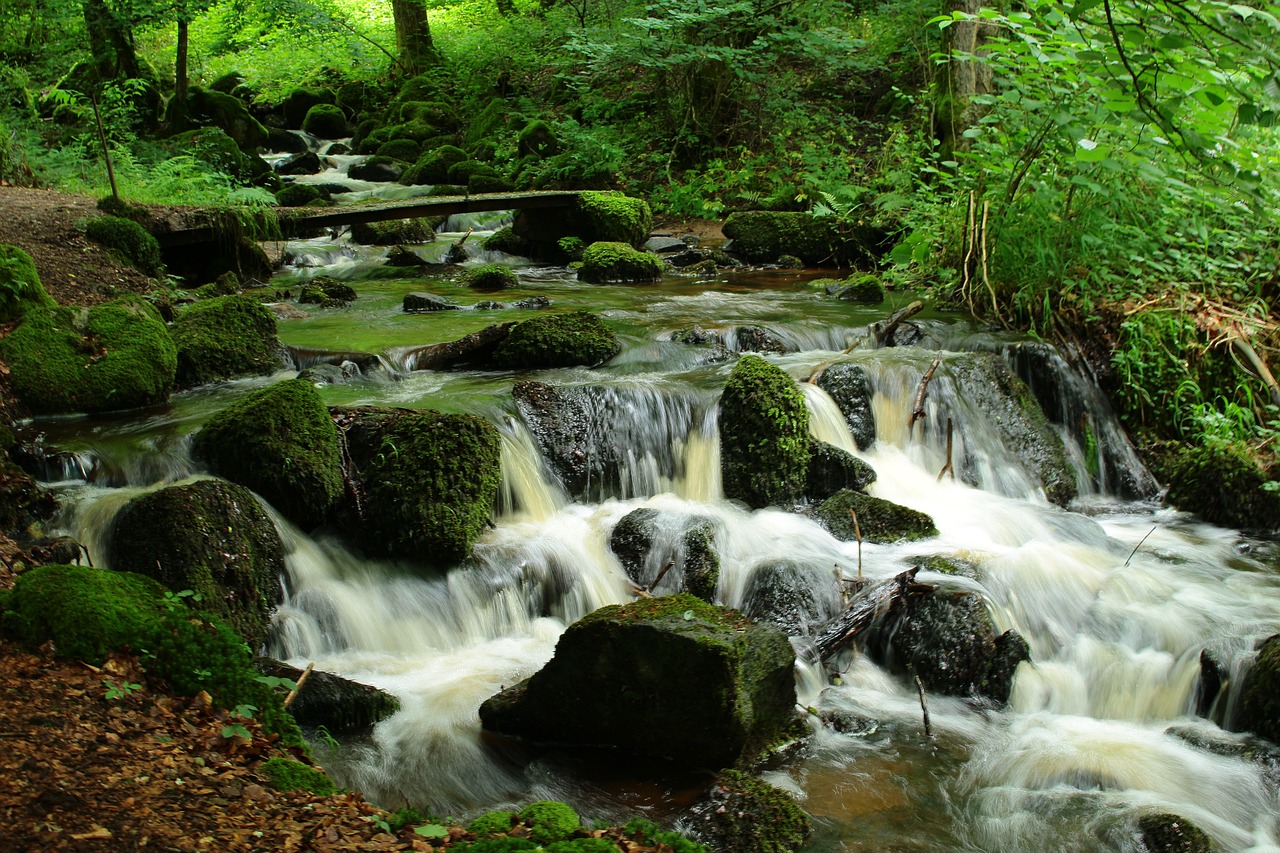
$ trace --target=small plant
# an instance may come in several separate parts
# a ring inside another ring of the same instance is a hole
[[[241,720],[246,721],[252,720],[258,708],[251,704],[237,704],[235,709],[231,712],[232,722],[222,728],[220,733],[223,738],[229,740],[236,737],[240,737],[246,740],[252,740],[252,734]]]
[[[116,682],[111,680],[104,680],[103,683],[106,688],[105,698],[109,701],[115,701],[128,698],[136,692],[142,689],[142,684],[125,681]]]
[[[185,589],[178,592],[174,592],[170,590],[165,590],[163,594],[163,599],[162,603],[167,607],[170,612],[175,612],[186,606],[188,601],[198,603],[202,601],[202,595],[190,589]]]

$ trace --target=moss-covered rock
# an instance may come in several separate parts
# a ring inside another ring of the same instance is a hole
[[[924,513],[878,498],[850,490],[842,490],[823,502],[814,512],[815,516],[834,536],[845,541],[856,541],[859,530],[863,540],[875,543],[888,543],[919,540],[939,535],[931,517]],[[857,530],[850,514],[851,510],[857,514]]]
[[[1280,529],[1280,493],[1271,490],[1271,478],[1250,454],[1236,447],[1192,447],[1166,443],[1156,447],[1146,455],[1156,477],[1168,486],[1166,502],[1178,509],[1197,514],[1211,523],[1239,529],[1266,531]]]
[[[533,155],[544,158],[555,155],[559,150],[559,143],[550,127],[544,120],[534,120],[525,125],[519,132],[517,136],[518,152],[520,156]]]
[[[686,592],[710,603],[715,603],[720,571],[720,557],[715,545],[717,526],[713,520],[703,516],[641,506],[624,516],[615,527],[610,537],[610,548],[620,560],[627,575],[639,588],[651,588],[661,574],[661,583],[655,588],[660,592]]]
[[[443,145],[421,155],[417,161],[413,164],[413,168],[402,177],[402,182],[415,185],[432,184],[445,184],[449,179],[449,167],[467,160],[467,153],[455,145]]]
[[[22,537],[29,528],[53,516],[58,507],[57,501],[52,494],[39,486],[26,471],[6,458],[0,461],[0,529],[12,537]],[[54,546],[52,550],[57,553],[58,548]]]
[[[1156,813],[1142,816],[1138,822],[1139,841],[1145,853],[1212,853],[1215,849],[1211,839],[1206,833],[1190,821],[1172,813]]]
[[[290,183],[283,186],[276,194],[277,204],[284,207],[300,207],[323,198],[322,194],[314,185],[299,183]]]
[[[484,193],[507,193],[515,190],[515,184],[508,179],[499,175],[478,172],[472,174],[467,181],[468,192],[475,194]]]
[[[421,154],[421,143],[412,139],[394,138],[380,145],[375,152],[376,156],[389,158],[410,163],[415,162]]]
[[[348,168],[348,176],[353,179],[374,182],[386,182],[399,181],[409,167],[408,163],[388,157],[375,155],[359,163],[354,164]]]
[[[835,364],[822,371],[816,384],[831,397],[843,414],[859,450],[864,452],[870,449],[875,440],[875,420],[871,405],[872,387],[865,368],[851,364]]]
[[[241,289],[239,280],[233,272],[226,272],[214,281],[195,289],[196,296],[201,299],[206,299],[238,293]]]
[[[7,323],[21,318],[28,309],[34,307],[52,308],[57,304],[43,287],[32,259],[26,252],[17,246],[0,244],[0,323]]]
[[[298,297],[298,302],[304,304],[314,304],[324,308],[345,307],[356,300],[357,294],[353,287],[330,277],[322,276],[310,280],[301,286]]]
[[[517,286],[519,282],[518,276],[510,267],[500,264],[486,264],[481,266],[469,269],[463,274],[463,282],[469,287],[477,290],[492,291],[507,289]]]
[[[215,414],[193,438],[192,451],[213,473],[252,489],[293,522],[307,530],[321,523],[342,496],[343,486],[337,430],[317,391],[311,384],[296,378],[253,392]]]
[[[840,581],[829,564],[818,565],[790,560],[775,560],[753,567],[744,595],[743,612],[752,618],[773,623],[782,629],[790,636],[808,636],[839,613],[843,605]]]
[[[800,850],[810,831],[810,820],[792,796],[757,777],[731,770],[718,774],[705,796],[693,807],[690,822],[695,837],[720,853],[795,853]]]
[[[169,137],[160,144],[175,156],[190,156],[243,182],[256,182],[271,173],[271,168],[255,151],[255,147],[245,148],[219,127],[202,127]]]
[[[351,228],[351,236],[354,241],[369,245],[386,245],[421,244],[434,242],[436,237],[430,216],[399,220],[389,220],[354,224]]]
[[[480,709],[481,723],[490,730],[537,740],[592,745],[610,745],[632,753],[668,758],[691,766],[717,768],[750,763],[790,725],[795,710],[794,653],[784,634],[774,626],[750,622],[735,610],[714,607],[687,593],[601,608],[570,626],[559,640],[552,661],[530,679],[486,701]]]
[[[532,256],[562,263],[566,259],[558,244],[565,237],[578,237],[585,245],[598,242],[621,242],[639,250],[644,244],[652,226],[652,212],[645,201],[618,193],[593,191],[580,193],[577,205],[571,208],[518,212],[512,227],[516,234],[526,241]]]
[[[85,225],[85,233],[88,238],[107,247],[128,263],[148,275],[158,275],[164,270],[160,247],[155,237],[134,221],[117,216],[103,216],[90,219]]]
[[[147,651],[142,660],[149,676],[178,696],[193,696],[203,690],[211,696],[215,707],[229,710],[248,703],[258,708],[255,715],[269,732],[280,734],[286,744],[302,746],[301,734],[294,719],[282,708],[279,695],[260,682],[244,640],[221,621],[194,611],[183,604],[184,599],[169,595],[155,580],[139,575],[84,566],[52,565],[34,569],[19,576],[8,604],[5,629],[27,646],[38,647],[51,640],[57,657],[100,665],[113,650]]]
[[[756,508],[795,501],[805,488],[809,465],[810,449],[808,429],[809,415],[803,396],[792,377],[760,356],[748,355],[740,359],[731,374],[720,400],[721,471],[725,496]]]
[[[269,759],[262,765],[261,770],[268,780],[271,787],[281,792],[302,791],[318,796],[326,797],[338,791],[336,785],[321,769],[307,765],[293,759],[278,756]]]
[[[492,164],[470,159],[468,159],[451,165],[448,170],[447,176],[450,183],[468,185],[472,177],[476,175],[497,175]]]
[[[467,825],[467,831],[478,837],[482,837],[490,835],[506,834],[511,830],[518,820],[517,813],[510,811],[494,811],[482,814]]]
[[[544,846],[566,839],[581,827],[581,820],[572,808],[561,802],[549,800],[533,802],[522,809],[518,815],[523,824],[529,829],[529,838],[536,843]]]
[[[201,608],[225,620],[255,648],[265,640],[271,613],[282,598],[281,577],[284,571],[284,548],[273,523],[257,500],[242,486],[215,480],[205,480],[169,487],[130,500],[115,517],[107,545],[107,560],[113,569],[151,576],[172,591],[191,590],[201,596]]]
[[[1280,635],[1273,635],[1263,643],[1252,666],[1245,675],[1241,686],[1239,704],[1234,721],[1234,729],[1249,731],[1280,745]]]
[[[126,301],[88,308],[35,308],[26,311],[23,322],[0,343],[0,356],[9,367],[12,391],[35,413],[98,412],[136,408],[166,401],[174,386],[177,357],[174,341],[154,308],[140,301]]]
[[[322,139],[335,139],[349,137],[351,133],[346,117],[337,105],[320,103],[313,106],[307,111],[302,123],[302,130]]]
[[[348,507],[339,520],[346,533],[369,554],[404,558],[427,564],[446,565],[464,559],[489,520],[500,481],[500,440],[496,429],[485,420],[472,415],[380,408],[337,409],[362,497],[359,507]]]
[[[524,241],[516,235],[511,227],[507,226],[495,232],[483,241],[482,247],[487,251],[497,251],[513,255],[526,255],[528,248]]]
[[[396,697],[370,685],[352,681],[314,668],[303,682],[304,671],[270,658],[260,657],[255,660],[255,666],[264,676],[287,679],[296,683],[302,681],[290,711],[301,726],[314,729],[322,726],[332,734],[364,732],[380,721],[390,716],[400,709],[400,702]]]
[[[615,334],[603,324],[597,316],[583,311],[575,311],[539,317],[516,324],[494,352],[493,361],[497,367],[531,369],[600,364],[617,355],[621,346]]]
[[[870,465],[847,452],[827,443],[811,438],[810,447],[810,459],[804,496],[810,500],[822,501],[844,489],[861,491],[875,481],[876,473]]]
[[[184,387],[243,376],[267,374],[284,365],[274,317],[260,301],[244,295],[232,295],[195,303],[184,310],[175,320],[172,326],[173,339],[177,346],[178,383]]]
[[[886,294],[885,286],[881,278],[874,273],[863,273],[851,277],[841,282],[832,295],[839,299],[864,304],[879,304],[884,301]]]
[[[191,86],[188,96],[188,108],[190,115],[198,124],[215,126],[232,139],[242,152],[252,152],[266,141],[268,134],[266,128],[252,116],[243,101],[227,93]]]
[[[657,256],[634,249],[629,244],[620,242],[596,242],[587,247],[582,254],[582,265],[578,272],[579,280],[597,283],[614,282],[652,282],[660,280],[663,268],[662,262]]]
[[[867,262],[874,258],[881,235],[868,228],[842,229],[834,217],[819,217],[797,212],[750,211],[731,214],[723,226],[723,233],[733,241],[727,251],[751,263],[773,263],[782,255],[794,255],[808,265],[832,264],[851,265],[855,262]]]

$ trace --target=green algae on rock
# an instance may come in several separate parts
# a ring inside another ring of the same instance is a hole
[[[582,265],[578,272],[579,280],[596,283],[617,282],[655,282],[661,278],[663,267],[662,261],[655,255],[635,249],[626,242],[594,242],[582,251]]]
[[[809,414],[804,398],[793,379],[781,369],[757,355],[746,355],[735,365],[720,400],[721,469],[725,497],[742,501],[752,508],[783,504],[797,499],[805,489],[810,459]]]
[[[622,348],[616,336],[596,315],[582,310],[548,315],[517,323],[494,351],[493,362],[497,367],[533,369],[599,364],[617,355]]]
[[[834,536],[845,541],[857,540],[859,532],[865,541],[876,543],[890,543],[902,541],[913,541],[937,536],[938,532],[931,517],[926,514],[889,501],[846,489],[837,493],[822,503],[814,512],[815,516]],[[851,510],[857,514],[857,527],[850,514]]]

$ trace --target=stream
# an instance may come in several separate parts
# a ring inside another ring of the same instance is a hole
[[[287,591],[267,653],[381,687],[399,697],[403,708],[364,737],[316,749],[337,781],[388,807],[417,803],[460,818],[537,799],[565,799],[590,822],[644,813],[672,820],[693,795],[699,780],[672,771],[631,779],[606,763],[555,752],[513,753],[482,735],[476,710],[484,699],[540,669],[566,626],[595,608],[632,599],[624,572],[607,544],[614,525],[633,508],[650,507],[713,519],[721,558],[720,601],[741,608],[758,567],[781,559],[836,569],[844,577],[890,578],[931,554],[972,564],[974,578],[920,572],[921,581],[982,592],[999,631],[1016,628],[1030,644],[1032,662],[1021,665],[1006,709],[930,694],[933,738],[925,737],[915,685],[857,654],[840,658],[838,684],[815,662],[797,666],[799,702],[848,712],[871,722],[859,733],[840,734],[817,725],[802,755],[765,773],[769,782],[796,795],[815,824],[807,851],[1137,851],[1137,818],[1166,811],[1191,819],[1227,851],[1280,850],[1277,767],[1231,754],[1243,739],[1196,715],[1201,652],[1207,649],[1238,678],[1259,641],[1280,630],[1280,584],[1275,546],[1158,506],[1153,484],[1096,391],[1048,346],[985,331],[962,316],[927,312],[915,318],[925,336],[915,347],[875,348],[867,327],[915,297],[901,292],[874,308],[833,300],[806,285],[813,272],[754,271],[633,286],[580,285],[571,271],[481,252],[466,263],[497,261],[515,265],[520,285],[493,298],[445,278],[367,279],[387,249],[354,246],[340,235],[290,244],[293,266],[275,287],[295,286],[297,275],[334,275],[352,283],[360,298],[343,310],[303,306],[307,316],[280,321],[280,339],[292,348],[378,352],[384,368],[319,390],[330,405],[390,405],[477,413],[502,431],[503,485],[494,521],[468,561],[440,574],[358,556],[332,537],[310,535],[277,518],[287,548]],[[862,458],[879,473],[870,493],[931,514],[940,535],[921,543],[882,545],[841,542],[800,513],[746,509],[722,498],[715,410],[734,357],[671,341],[672,332],[696,326],[721,333],[732,351],[738,326],[766,326],[790,351],[767,356],[800,382],[824,364],[863,366],[872,384],[876,442],[860,449],[833,400],[816,385],[803,385],[814,435]],[[74,460],[47,477],[65,504],[60,523],[103,566],[102,542],[116,510],[139,492],[200,473],[187,452],[188,437],[221,406],[252,390],[297,374],[284,372],[182,392],[161,409],[109,417],[42,420],[25,428]],[[414,346],[455,339],[491,324],[538,316],[536,308],[405,314],[403,295],[425,289],[468,307],[486,299],[550,298],[553,310],[594,310],[620,336],[623,352],[602,367],[531,371],[406,372],[402,355]],[[1068,446],[1080,495],[1065,509],[1052,505],[1017,455],[1002,443],[996,419],[954,380],[952,367],[973,352],[997,352],[1033,387]],[[592,446],[614,450],[577,500],[566,494],[517,413],[510,388],[525,379],[583,388],[592,411]],[[437,243],[416,249],[429,258],[474,226],[473,242],[505,221],[489,214],[450,219]],[[921,375],[939,357],[922,424],[908,425]],[[954,420],[957,479],[936,478],[946,461],[946,419]]]

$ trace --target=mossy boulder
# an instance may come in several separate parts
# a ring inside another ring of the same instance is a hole
[[[732,242],[726,251],[751,263],[774,263],[783,255],[793,255],[807,265],[853,265],[857,262],[868,263],[876,256],[882,235],[867,227],[842,228],[835,217],[820,217],[798,212],[749,211],[731,214],[723,225],[723,232]]]
[[[1234,729],[1252,732],[1280,745],[1280,635],[1273,635],[1264,642],[1258,652],[1252,667],[1248,670],[1241,685],[1239,703],[1234,722]]]
[[[216,480],[205,480],[164,488],[133,499],[122,508],[113,523],[107,545],[107,560],[112,569],[150,576],[172,591],[191,590],[200,596],[200,608],[225,620],[255,648],[265,640],[271,613],[282,598],[281,578],[284,571],[284,549],[276,528],[256,498],[243,486]]]
[[[511,227],[507,226],[495,232],[483,241],[482,247],[487,251],[496,251],[508,254],[522,256],[527,253],[528,248],[523,239],[517,236]]]
[[[375,155],[359,163],[354,164],[348,168],[348,176],[353,179],[374,182],[388,182],[399,181],[409,167],[408,163],[388,157]]]
[[[263,763],[260,772],[266,776],[271,787],[281,792],[302,791],[321,797],[326,797],[338,791],[336,785],[321,769],[307,765],[293,759],[276,756]]]
[[[323,198],[322,193],[312,184],[290,183],[283,186],[276,194],[277,205],[285,207],[301,207]]]
[[[756,508],[787,503],[796,500],[805,490],[811,452],[808,432],[809,414],[802,394],[790,376],[760,356],[746,355],[735,365],[720,400],[719,430],[721,442],[721,471],[725,496]]]
[[[639,587],[648,589],[662,576],[661,582],[655,589],[660,592],[686,592],[710,603],[715,603],[720,571],[720,557],[715,545],[715,538],[719,531],[715,522],[707,517],[641,506],[624,516],[615,527],[610,536],[610,548],[619,559],[628,577]]]
[[[596,315],[581,311],[553,314],[517,323],[493,353],[493,362],[497,367],[531,369],[600,364],[617,355],[622,347],[616,336]]]
[[[213,90],[191,87],[188,98],[188,108],[190,115],[198,124],[215,126],[232,139],[242,152],[253,152],[267,140],[268,132],[264,125],[251,115],[243,101],[229,94]]]
[[[507,193],[515,190],[515,183],[500,175],[478,172],[472,174],[467,181],[467,189],[471,194],[488,193]]]
[[[413,164],[413,168],[402,177],[402,182],[415,185],[440,184],[448,183],[450,167],[468,159],[465,151],[455,145],[443,145],[421,155]]]
[[[378,156],[413,163],[421,154],[421,143],[410,139],[397,138],[389,140],[378,147],[374,153]]]
[[[156,238],[136,222],[122,217],[112,216],[104,216],[91,219],[85,224],[86,237],[112,250],[127,263],[148,275],[159,275],[163,270],[163,262],[160,247]]]
[[[123,301],[89,308],[37,308],[27,310],[22,323],[0,343],[0,356],[9,367],[11,389],[33,413],[99,412],[136,408],[164,402],[174,388],[177,359],[175,344],[156,310],[142,301]]]
[[[871,383],[865,368],[852,364],[834,364],[822,371],[817,380],[817,385],[831,397],[843,414],[859,450],[865,452],[874,444],[876,427],[871,402],[873,394]]]
[[[347,450],[357,472],[355,486],[364,496],[358,507],[348,506],[338,521],[348,536],[371,555],[410,559],[428,565],[448,565],[466,558],[489,520],[501,478],[499,433],[490,423],[473,415],[381,408],[336,409],[336,415],[344,429]]]
[[[1194,513],[1213,524],[1240,529],[1266,531],[1280,529],[1280,493],[1271,490],[1272,479],[1249,453],[1234,447],[1197,447],[1163,444],[1147,454],[1155,476],[1168,486],[1165,502],[1178,509]]]
[[[491,291],[503,290],[517,286],[519,282],[518,276],[510,267],[500,264],[485,264],[481,266],[469,269],[463,274],[463,283],[476,290]]]
[[[588,246],[582,253],[582,265],[578,272],[579,280],[596,283],[617,282],[654,282],[660,280],[663,268],[662,262],[657,256],[634,249],[629,244],[620,242],[596,242]]]
[[[52,517],[58,508],[58,503],[53,494],[40,487],[28,472],[6,458],[0,461],[0,529],[12,537],[23,537],[30,528]],[[60,549],[54,546],[53,552],[58,553]]]
[[[926,514],[886,500],[850,490],[842,490],[819,505],[814,512],[817,519],[837,538],[846,541],[856,541],[860,530],[862,540],[875,543],[890,543],[902,541],[914,541],[936,536],[938,532],[931,517]],[[858,525],[856,530],[850,514],[851,510],[857,514]]]
[[[683,594],[600,608],[569,627],[559,640],[552,660],[531,678],[485,701],[479,712],[484,728],[537,741],[613,746],[630,753],[666,758],[696,767],[719,768],[748,764],[786,731],[795,714],[794,651],[783,633],[774,626],[751,622],[736,611],[713,606],[691,595]]]
[[[215,414],[193,438],[191,452],[215,474],[252,489],[293,522],[307,530],[321,523],[343,495],[341,456],[336,428],[316,389],[309,383],[295,378],[251,393]]]
[[[0,323],[7,323],[21,318],[29,308],[38,307],[52,308],[57,304],[43,287],[32,259],[26,252],[17,246],[0,244]]]
[[[882,279],[874,273],[863,273],[851,277],[839,283],[832,295],[841,300],[870,305],[880,304],[886,297],[886,290]]]
[[[302,129],[306,118],[312,108],[321,104],[332,104],[335,100],[331,93],[319,89],[297,88],[289,93],[281,103],[281,107],[287,128]]]
[[[317,104],[307,111],[306,117],[302,118],[302,129],[313,136],[319,137],[323,140],[338,140],[345,137],[351,136],[351,129],[341,108],[336,104]]]
[[[370,685],[355,682],[314,668],[299,687],[290,711],[301,726],[314,729],[322,726],[332,734],[364,732],[380,721],[390,716],[400,709],[400,702],[396,697]],[[260,657],[255,660],[255,666],[264,676],[287,679],[296,683],[302,680],[305,671],[266,657]]]
[[[254,147],[244,148],[230,135],[219,127],[202,127],[169,137],[160,144],[175,156],[190,156],[243,182],[257,182],[272,171],[270,167],[255,151]]]
[[[284,366],[282,350],[278,340],[275,318],[260,301],[245,295],[230,295],[194,303],[178,315],[172,326],[173,339],[177,346],[178,382],[182,387],[191,387],[205,383],[251,375],[262,375]]]
[[[506,835],[518,821],[517,813],[510,811],[494,811],[482,814],[467,825],[467,831],[480,838],[491,835]]]
[[[791,795],[769,784],[758,777],[738,771],[730,770],[718,774],[705,795],[691,810],[689,825],[694,837],[720,853],[795,853],[801,849],[810,831],[810,820]]]
[[[1142,816],[1138,822],[1139,842],[1144,853],[1212,853],[1216,849],[1211,838],[1191,821],[1171,813],[1155,813]]]
[[[300,287],[298,302],[304,304],[314,304],[324,308],[346,307],[357,299],[357,292],[349,285],[327,276],[320,276],[308,281]]]
[[[520,156],[533,155],[543,158],[555,155],[559,150],[559,144],[552,129],[544,120],[534,120],[525,125],[519,132],[517,136],[518,153]]]
[[[354,224],[351,228],[351,238],[356,242],[369,245],[387,245],[422,244],[434,242],[436,237],[431,218],[426,217],[398,220],[389,220]]]
[[[805,495],[809,500],[822,501],[845,489],[864,491],[876,478],[876,472],[869,464],[839,448],[816,439],[810,439],[810,459],[806,483]]]
[[[567,839],[581,827],[581,820],[573,809],[564,803],[550,800],[532,802],[518,813],[519,820],[529,829],[529,839],[538,844],[544,846]]]
[[[636,250],[644,246],[652,226],[652,213],[646,201],[614,192],[592,191],[580,193],[575,207],[518,212],[512,226],[514,233],[525,241],[532,256],[558,262],[566,260],[558,242],[564,237],[577,237],[585,245],[598,242],[626,243]]]
[[[753,567],[744,594],[743,612],[751,618],[776,624],[790,636],[809,636],[840,612],[843,606],[841,584],[830,564],[819,565],[793,560],[774,560]]]

